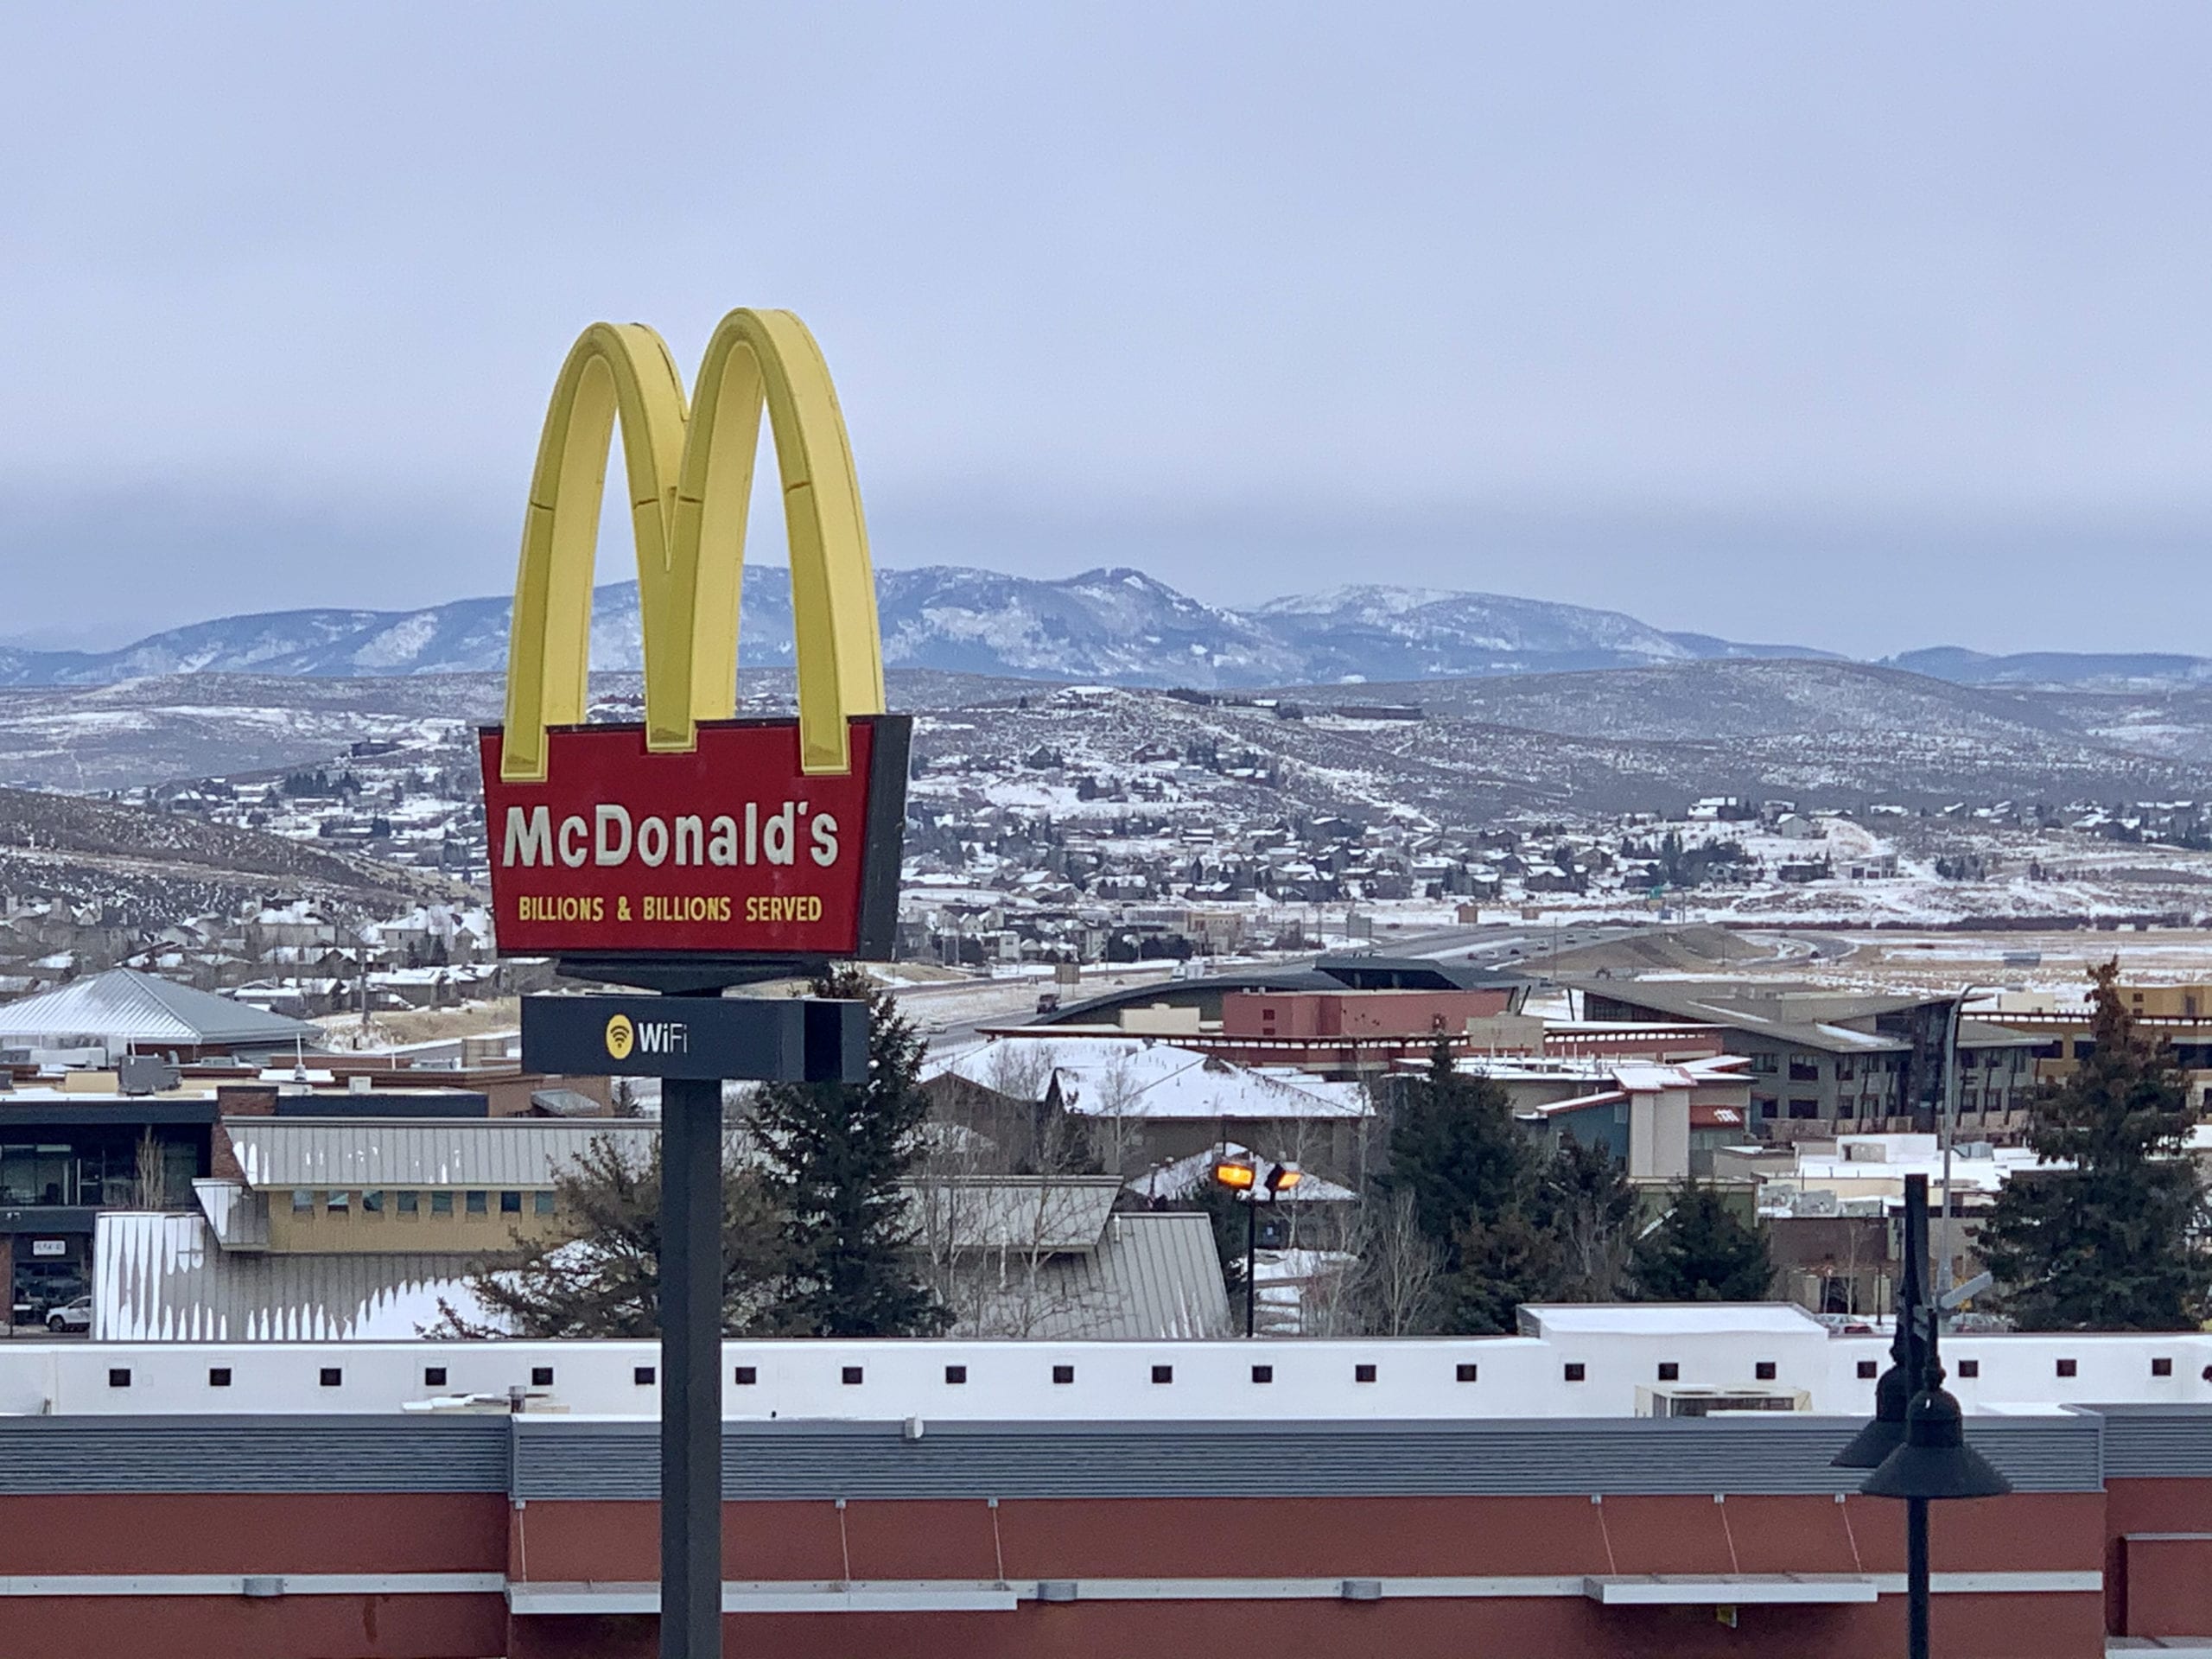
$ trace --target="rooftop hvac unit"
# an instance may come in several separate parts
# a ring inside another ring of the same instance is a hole
[[[1741,1412],[1809,1412],[1810,1398],[1808,1391],[1767,1387],[1725,1387],[1679,1384],[1640,1385],[1637,1390],[1637,1415],[1655,1418],[1698,1418]]]

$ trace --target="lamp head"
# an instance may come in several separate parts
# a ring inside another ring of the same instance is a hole
[[[1964,1441],[1962,1415],[1956,1401],[1937,1384],[1916,1395],[1908,1409],[1904,1440],[1860,1487],[1866,1495],[1932,1500],[2001,1496],[2013,1490],[2009,1480]]]
[[[1903,1363],[1897,1363],[1883,1372],[1877,1383],[1876,1414],[1831,1461],[1831,1466],[1872,1470],[1879,1468],[1892,1452],[1904,1442],[1910,1402],[1910,1385]]]
[[[1302,1172],[1296,1163],[1281,1163],[1272,1166],[1266,1179],[1266,1185],[1270,1194],[1278,1195],[1296,1186],[1302,1179]]]
[[[1218,1185],[1235,1192],[1249,1192],[1259,1179],[1256,1166],[1247,1158],[1221,1157],[1214,1161],[1211,1172],[1212,1179]]]

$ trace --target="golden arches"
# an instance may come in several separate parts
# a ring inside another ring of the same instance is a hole
[[[848,435],[824,360],[805,325],[791,311],[739,309],[724,317],[709,342],[690,410],[666,345],[646,326],[593,324],[575,344],[556,384],[534,471],[521,552],[512,631],[501,774],[508,782],[544,779],[547,726],[580,723],[585,716],[594,556],[613,429],[620,420],[637,556],[644,639],[646,747],[656,753],[690,751],[696,722],[734,714],[744,541],[761,406],[767,406],[781,480],[791,556],[802,768],[810,774],[849,771],[847,720],[885,709],[873,575]]]

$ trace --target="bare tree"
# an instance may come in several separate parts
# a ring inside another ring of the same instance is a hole
[[[160,1211],[168,1208],[167,1174],[162,1147],[149,1127],[143,1130],[136,1147],[132,1206],[142,1211]]]

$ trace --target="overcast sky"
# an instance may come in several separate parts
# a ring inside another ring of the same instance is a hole
[[[1878,654],[1919,645],[2212,651],[2212,218],[2205,213],[2212,10],[2202,4],[1288,4],[510,5],[15,6],[0,22],[0,635],[105,643],[214,613],[319,604],[410,606],[510,588],[526,478],[551,376],[579,327],[597,317],[654,323],[689,373],[714,320],[736,304],[791,306],[815,328],[840,384],[880,563],[966,563],[1045,576],[1128,563],[1217,603],[1362,580],[1483,589],[1625,609],[1660,626]]]

